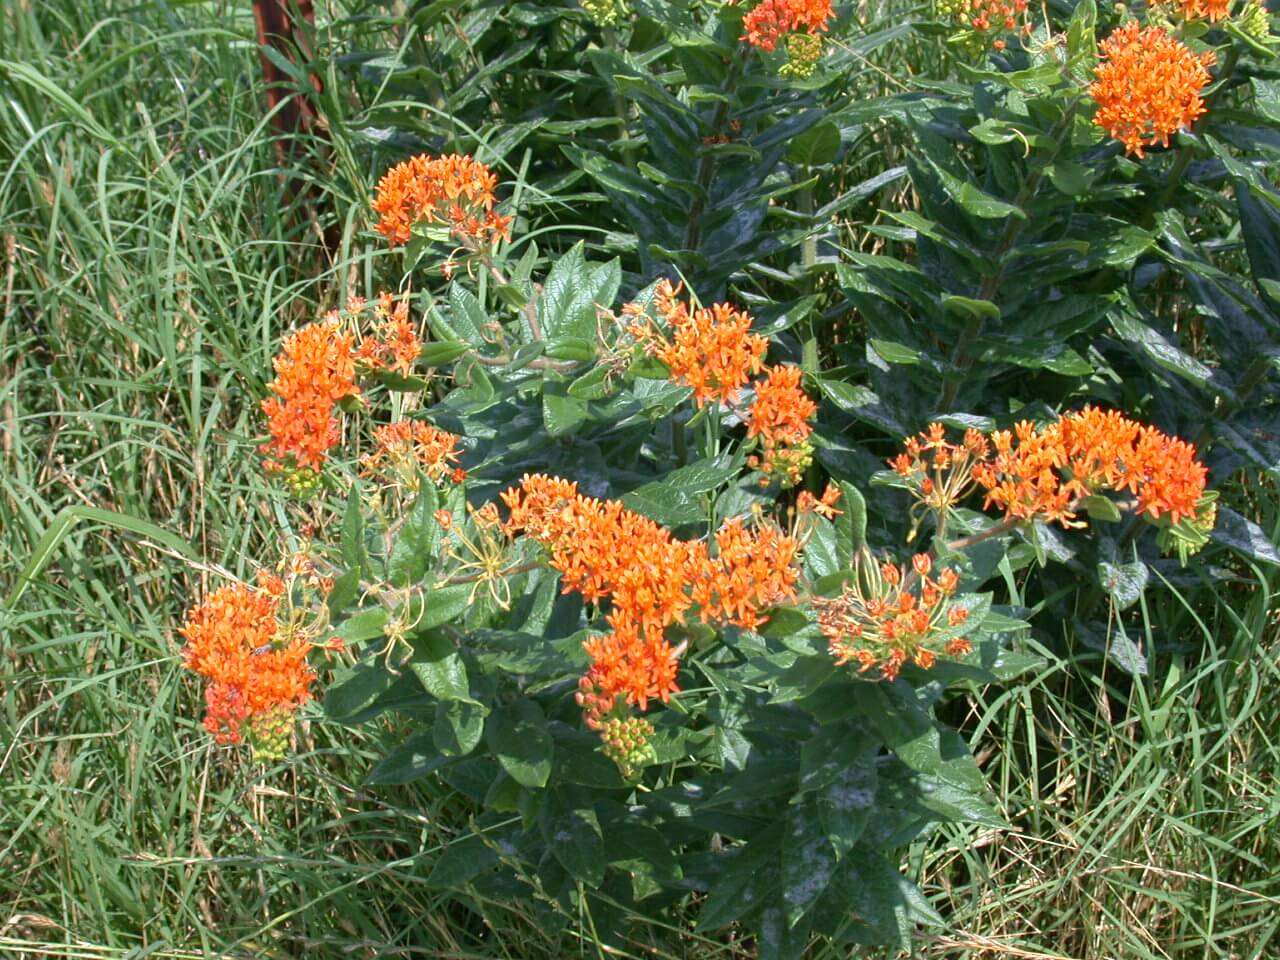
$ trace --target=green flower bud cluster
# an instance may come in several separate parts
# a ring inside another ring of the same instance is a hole
[[[1178,524],[1167,524],[1167,518],[1162,516],[1157,535],[1157,545],[1166,556],[1176,551],[1183,566],[1189,558],[1198,553],[1209,540],[1209,535],[1216,526],[1217,516],[1217,491],[1210,491],[1198,502],[1195,517],[1184,517]]]
[[[822,55],[822,40],[818,35],[801,32],[797,32],[787,36],[784,42],[788,60],[779,70],[779,75],[786,78],[804,79],[813,74]]]
[[[630,779],[638,774],[642,768],[656,762],[656,756],[650,742],[656,730],[651,723],[639,717],[614,717],[603,721],[599,732],[603,741],[602,752],[616,763],[624,777]]]
[[[293,724],[292,714],[284,710],[275,710],[269,713],[254,717],[250,722],[248,739],[252,752],[252,759],[256,762],[276,762],[283,759],[287,755]]]
[[[1251,0],[1248,4],[1244,7],[1237,19],[1238,26],[1242,32],[1258,41],[1266,41],[1270,36],[1270,19],[1266,4],[1257,0]]]
[[[304,467],[297,467],[286,472],[284,476],[284,485],[291,496],[300,501],[310,500],[318,493],[322,485],[322,475],[317,471]]]
[[[595,24],[602,27],[616,26],[623,16],[630,12],[627,6],[623,0],[580,0],[581,6]]]

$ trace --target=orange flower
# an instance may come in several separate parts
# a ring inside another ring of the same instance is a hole
[[[206,691],[207,713],[203,724],[219,743],[240,743],[261,721],[269,727],[284,713],[288,714],[311,698],[310,685],[316,676],[305,659],[312,645],[308,632],[300,629],[282,630],[278,617],[282,598],[273,589],[280,581],[269,578],[260,590],[237,583],[218,589],[202,604],[190,609],[180,633],[187,642],[182,651],[184,665],[211,682]]]
[[[510,218],[494,213],[496,177],[486,165],[464,155],[448,155],[434,158],[424,154],[415,156],[389,170],[378,183],[373,208],[381,217],[375,228],[386,237],[393,248],[410,240],[412,227],[420,223],[445,225],[464,246],[475,249],[491,246],[500,237],[509,238]]]
[[[519,485],[500,494],[511,514],[504,528],[511,535],[523,533],[548,548],[551,565],[561,573],[563,592],[578,591],[588,602],[609,604],[605,620],[611,631],[583,643],[592,661],[580,693],[589,724],[594,726],[620,699],[645,710],[650,699],[666,700],[677,690],[678,654],[665,637],[666,628],[682,621],[693,606],[700,607],[701,620],[753,628],[764,622],[763,610],[794,595],[798,541],[769,525],[748,531],[740,521],[728,521],[715,536],[717,556],[711,557],[706,542],[677,540],[667,529],[613,501],[582,496],[572,482],[542,475],[526,475]]]
[[[802,370],[794,366],[767,367],[765,379],[755,384],[755,398],[749,409],[746,420],[749,438],[761,438],[763,456],[752,459],[752,465],[757,465],[767,474],[776,472],[782,476],[784,485],[789,486],[799,482],[803,471],[811,461],[812,449],[807,442],[813,430],[808,421],[816,414],[817,406],[801,388]]]
[[[1017,31],[1029,36],[1033,29],[1027,21],[1028,0],[961,0],[956,6],[956,17],[963,25],[983,34],[999,34]],[[998,49],[1005,49],[1003,39],[994,41]]]
[[[936,422],[929,425],[928,430],[904,441],[905,452],[887,462],[894,472],[909,482],[917,502],[913,515],[922,507],[938,514],[940,527],[944,526],[953,506],[971,490],[973,482],[972,471],[975,463],[983,460],[989,455],[990,445],[985,437],[975,429],[967,430],[962,443],[954,444],[946,440],[944,425]]]
[[[798,514],[814,513],[829,519],[833,519],[844,512],[835,507],[841,496],[841,492],[839,488],[829,482],[820,498],[816,497],[809,491],[801,491],[797,497],[796,510]]]
[[[986,504],[999,506],[1008,516],[1069,523],[1079,500],[1102,490],[1135,494],[1138,511],[1157,518],[1167,513],[1174,524],[1184,517],[1196,517],[1196,504],[1204,493],[1207,470],[1196,458],[1195,447],[1117,413],[1088,406],[1040,429],[1030,422],[1017,423],[1013,433],[998,430],[993,436],[995,451],[992,460],[974,467],[973,478],[987,491]]]
[[[657,287],[655,304],[671,332],[672,338],[669,342],[635,304],[623,307],[624,314],[640,318],[630,322],[628,330],[651,356],[655,356],[669,366],[672,381],[691,387],[698,407],[712,401],[730,404],[747,382],[749,376],[761,370],[767,346],[767,338],[750,334],[751,316],[724,303],[690,312],[687,305],[678,299],[680,288],[663,279]]]
[[[417,488],[413,481],[419,468],[434,483],[439,483],[453,472],[452,463],[458,459],[459,453],[456,448],[460,437],[421,421],[400,420],[394,423],[377,427],[374,431],[375,450],[361,457],[362,476],[372,476],[391,468],[411,488]]]
[[[1213,22],[1228,17],[1231,0],[1174,0],[1174,4],[1179,8],[1183,17],[1188,20],[1206,18]],[[1154,6],[1166,4],[1166,0],[1148,0],[1149,5]]]
[[[304,327],[286,337],[280,354],[272,361],[277,378],[267,386],[276,395],[263,401],[261,407],[268,419],[267,426],[271,439],[260,448],[267,456],[266,467],[271,470],[283,469],[286,464],[317,471],[322,467],[328,450],[341,441],[339,425],[333,414],[333,406],[345,397],[358,395],[359,391],[354,382],[354,361],[352,355],[352,336],[341,332],[338,320],[328,319]]]
[[[1144,157],[1144,148],[1157,144],[1167,146],[1171,135],[1192,123],[1206,111],[1200,92],[1211,79],[1207,69],[1216,59],[1211,51],[1197,56],[1187,46],[1158,27],[1141,28],[1136,21],[1131,21],[1100,42],[1100,60],[1089,92],[1098,105],[1094,122],[1123,144],[1127,153]]]
[[[819,627],[828,640],[830,652],[839,666],[856,661],[860,673],[875,669],[883,679],[893,680],[908,661],[926,670],[934,664],[938,651],[954,656],[968,652],[968,641],[954,635],[968,618],[968,609],[954,605],[948,599],[959,579],[952,568],[943,569],[936,582],[928,577],[933,565],[927,553],[914,556],[910,575],[894,563],[876,563],[865,547],[855,558],[853,576],[836,598],[816,597],[811,600],[818,616]]]
[[[812,35],[826,30],[828,21],[834,16],[830,0],[763,0],[745,16],[743,24],[745,32],[741,39],[766,51],[773,51],[783,35],[803,30]]]
[[[409,305],[406,298],[394,303],[391,293],[380,293],[375,315],[379,323],[376,335],[362,339],[355,358],[370,369],[387,369],[408,377],[423,348],[415,328],[409,320]],[[361,302],[353,312],[358,314],[364,309]]]

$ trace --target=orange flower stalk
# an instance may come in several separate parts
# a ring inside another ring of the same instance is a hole
[[[375,450],[361,457],[362,476],[370,476],[389,471],[398,476],[409,489],[417,489],[417,478],[419,469],[431,481],[438,484],[455,473],[455,464],[460,454],[457,448],[458,436],[421,421],[400,420],[374,429]]]
[[[635,305],[625,306],[623,312],[633,318],[628,325],[628,331],[644,348],[647,353],[663,361],[670,368],[672,380],[692,388],[697,406],[701,407],[710,402],[731,403],[746,384],[751,375],[760,372],[767,347],[767,338],[749,333],[752,318],[724,303],[690,312],[687,305],[678,299],[680,288],[663,279],[658,285],[655,299],[656,307],[670,330],[672,339],[668,340]]]
[[[332,315],[324,321],[310,324],[285,337],[281,352],[272,362],[277,378],[267,386],[275,395],[263,401],[261,407],[268,419],[269,440],[260,448],[267,457],[265,465],[270,471],[292,466],[319,472],[329,449],[341,442],[339,423],[333,415],[334,405],[343,398],[360,394],[354,382],[355,368],[352,352],[353,336],[342,332],[336,316]]]
[[[758,467],[766,474],[776,473],[781,476],[784,486],[792,486],[799,482],[803,471],[811,461],[812,449],[808,443],[812,428],[808,421],[816,414],[817,406],[801,388],[802,370],[794,366],[767,367],[765,379],[755,384],[756,395],[747,415],[748,439],[760,437],[763,456],[751,458],[751,464]]]
[[[767,525],[748,532],[739,520],[726,523],[716,535],[717,554],[712,558],[706,542],[677,540],[667,529],[613,501],[583,497],[572,482],[542,475],[528,475],[500,496],[510,512],[506,527],[509,534],[525,534],[549,549],[551,565],[561,572],[564,593],[575,590],[591,603],[610,603],[605,619],[612,631],[583,643],[593,662],[578,694],[589,724],[596,727],[620,700],[646,710],[649,699],[667,700],[677,689],[678,653],[665,638],[665,630],[697,605],[702,620],[754,628],[765,621],[762,610],[794,595],[798,541]]]
[[[957,632],[968,619],[968,609],[948,601],[958,585],[958,577],[952,568],[941,571],[936,580],[930,578],[933,563],[927,553],[914,556],[911,575],[893,563],[877,564],[865,548],[856,556],[853,580],[846,583],[840,595],[834,598],[816,597],[811,600],[817,612],[820,629],[828,640],[831,654],[839,665],[856,661],[860,673],[876,669],[882,678],[893,681],[907,661],[927,670],[935,663],[938,652],[957,657],[970,652],[971,643]]]
[[[206,691],[207,712],[203,724],[217,742],[238,744],[247,738],[256,743],[278,738],[281,723],[311,697],[310,686],[316,677],[306,658],[313,645],[310,632],[298,626],[282,627],[279,618],[286,586],[280,578],[266,573],[256,590],[240,583],[219,588],[204,603],[190,609],[180,633],[187,642],[182,651],[184,665],[210,681]]]
[[[1041,429],[1026,421],[1016,424],[1013,432],[999,430],[993,435],[994,457],[973,467],[973,478],[987,491],[986,506],[995,505],[1014,518],[1036,518],[1068,524],[1080,499],[1103,490],[1135,494],[1138,511],[1157,519],[1167,514],[1172,522],[1197,515],[1197,504],[1204,493],[1207,473],[1193,446],[1117,413],[1088,406]]]
[[[1094,122],[1123,144],[1127,153],[1144,156],[1144,148],[1159,144],[1167,147],[1171,136],[1181,128],[1190,126],[1206,109],[1200,92],[1211,80],[1207,68],[1217,60],[1211,51],[1197,56],[1184,44],[1159,27],[1141,28],[1136,21],[1130,21],[1099,43],[1100,59],[1090,93],[1098,106]]]
[[[827,22],[834,16],[830,0],[764,0],[746,14],[743,23],[745,32],[741,39],[770,53],[784,35],[804,31],[811,35],[827,29]]]
[[[486,165],[464,155],[448,155],[434,158],[424,154],[415,156],[390,169],[378,183],[372,209],[381,217],[375,228],[387,238],[392,248],[409,241],[413,227],[421,223],[446,225],[459,242],[473,251],[492,246],[501,237],[510,237],[510,218],[494,213],[496,177]]]

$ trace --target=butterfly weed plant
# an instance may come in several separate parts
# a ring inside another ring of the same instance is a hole
[[[369,193],[370,238],[387,251],[385,286],[283,336],[263,410],[262,460],[302,538],[250,584],[226,583],[192,606],[182,629],[184,663],[205,678],[209,733],[264,760],[287,753],[292,719],[316,697],[330,722],[355,725],[397,711],[408,736],[369,772],[373,783],[434,776],[475,805],[469,830],[437,860],[427,881],[464,897],[528,899],[553,918],[589,911],[604,942],[624,936],[623,921],[694,904],[700,932],[736,926],[764,957],[799,957],[811,940],[908,946],[917,925],[945,923],[899,866],[902,848],[941,821],[1005,822],[968,744],[936,711],[972,684],[1012,682],[1041,661],[1026,643],[1050,621],[1099,640],[1154,583],[1210,563],[1279,559],[1258,528],[1222,502],[1210,479],[1275,473],[1275,318],[1272,49],[1265,8],[1213,0],[1100,12],[1092,4],[950,3],[911,28],[941,44],[955,73],[880,99],[850,102],[836,89],[861,40],[852,14],[818,0],[687,6],[612,1],[573,9],[480,7],[463,19],[474,53],[495,29],[522,37],[506,59],[485,63],[470,90],[503,85],[518,65],[549,90],[484,132],[452,123],[414,128],[424,150],[387,165]],[[908,147],[901,170],[840,192],[820,182],[835,161],[888,124]],[[830,223],[891,184],[909,184],[909,203],[884,207],[856,244],[839,243]],[[555,190],[589,180],[604,239],[558,217]],[[585,96],[618,109],[577,128],[553,61],[570,56]],[[527,143],[515,181],[501,174],[506,153]],[[428,33],[447,10],[432,3],[413,16]],[[1249,266],[1228,274],[1213,263],[1221,253]],[[1038,606],[1007,603],[1012,581]],[[1149,668],[1128,640],[1126,669]]]

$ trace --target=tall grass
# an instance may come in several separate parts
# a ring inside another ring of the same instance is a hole
[[[353,220],[331,214],[351,207],[351,180],[320,170],[321,216],[338,242],[330,252],[306,213],[288,204],[270,126],[264,121],[247,4],[130,5],[74,0],[16,0],[4,6],[0,72],[0,240],[0,603],[0,694],[0,953],[107,958],[143,948],[153,957],[302,954],[467,957],[598,956],[589,913],[553,922],[527,908],[449,903],[424,882],[439,852],[466,824],[467,806],[430,782],[366,791],[360,779],[398,730],[305,724],[294,756],[269,770],[229,762],[198,726],[199,694],[177,665],[173,628],[183,608],[221,569],[243,575],[274,550],[282,518],[269,507],[252,447],[264,377],[280,329],[327,306],[370,272]],[[1280,955],[1280,807],[1274,775],[1280,763],[1275,573],[1243,569],[1236,581],[1183,585],[1142,612],[1152,673],[1136,680],[1100,669],[1092,652],[1050,664],[1029,684],[975,691],[954,703],[1004,805],[1010,831],[942,830],[917,843],[910,860],[950,926],[920,939],[919,956],[1253,957]],[[749,957],[751,948],[693,937],[678,916],[670,929],[630,929],[624,956]],[[1276,530],[1276,499],[1262,490],[1260,517]],[[345,170],[355,164],[335,126]]]

